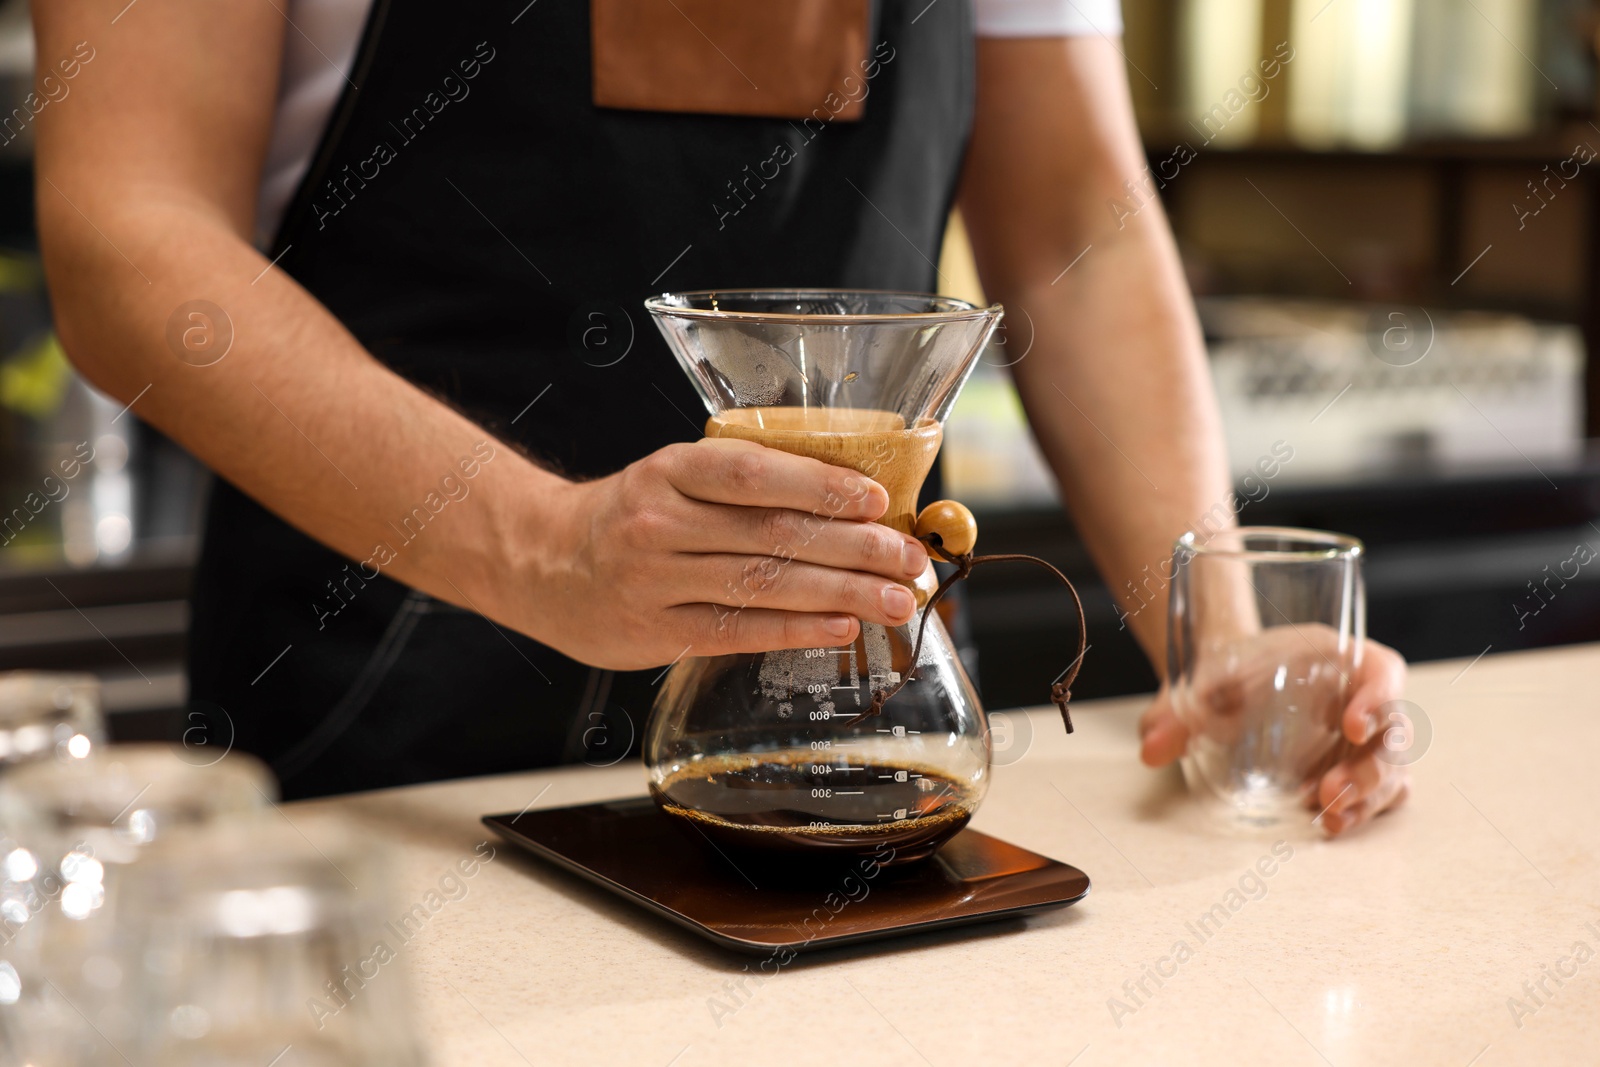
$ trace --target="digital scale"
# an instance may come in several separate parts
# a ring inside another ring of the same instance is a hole
[[[648,796],[594,804],[485,816],[482,822],[512,844],[726,948],[753,954],[809,951],[1032,914],[1073,904],[1087,896],[1091,881],[1081,870],[968,828],[955,835],[929,859],[900,866],[878,867],[868,858],[775,866],[744,853],[733,854],[708,841],[693,841],[687,828],[661,812]]]

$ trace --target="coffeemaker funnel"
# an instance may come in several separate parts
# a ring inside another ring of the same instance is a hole
[[[907,484],[884,486],[894,501],[882,522],[910,533],[915,499],[935,457],[939,435],[925,432],[941,426],[1003,314],[1002,307],[979,308],[959,299],[907,292],[803,290],[726,290],[663,294],[645,304],[716,423],[707,432],[771,442],[763,430],[795,445],[788,433],[849,433],[920,430],[926,447],[916,461],[899,464],[889,476]]]
[[[787,649],[755,654],[697,655],[693,647],[668,670],[642,742],[651,793],[663,810],[721,847],[805,855],[869,856],[882,865],[926,857],[964,826],[986,792],[990,752],[988,726],[975,691],[936,612],[920,610],[907,626],[862,625],[856,641],[842,647]],[[949,298],[902,292],[724,290],[661,295],[645,305],[708,407],[707,436],[732,436],[856,470],[883,485],[891,501],[880,523],[921,536],[915,502],[940,446],[943,421],[1004,312]],[[760,579],[728,600],[721,590],[708,593],[722,612],[760,605]],[[773,545],[767,579],[805,550],[799,545]],[[931,567],[911,585],[923,606],[937,584]],[[824,506],[815,521],[832,521]]]
[[[902,292],[798,290],[786,291],[733,290],[665,294],[645,302],[675,355],[696,386],[711,414],[737,407],[868,408],[896,413],[910,424],[929,416],[942,423],[983,347],[1004,313],[1000,307],[978,308],[958,299]]]

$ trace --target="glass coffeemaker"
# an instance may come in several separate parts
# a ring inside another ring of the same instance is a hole
[[[912,584],[920,610],[906,626],[862,624],[859,638],[847,646],[786,649],[759,654],[685,656],[671,667],[658,693],[642,744],[650,790],[661,809],[722,847],[778,853],[872,857],[884,865],[925,858],[966,825],[987,790],[991,746],[984,712],[937,611],[926,610],[938,583],[931,567]],[[938,452],[944,420],[1004,311],[948,298],[898,292],[724,290],[661,295],[645,304],[708,407],[707,436],[732,436],[857,470],[885,487],[891,502],[881,522],[905,533],[939,532],[918,526],[917,496]],[[944,531],[946,550],[970,553],[972,529]],[[922,527],[949,515],[971,516],[958,506],[928,508]],[[773,566],[781,567],[799,546],[773,545]],[[832,521],[825,506],[811,516],[818,523]]]

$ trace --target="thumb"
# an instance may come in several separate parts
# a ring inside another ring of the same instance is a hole
[[[1164,686],[1140,719],[1141,749],[1139,759],[1149,767],[1163,767],[1172,763],[1185,751],[1189,732],[1177,718],[1172,705],[1170,691]]]
[[[1342,732],[1352,744],[1363,745],[1387,726],[1382,717],[1383,705],[1399,698],[1404,690],[1407,670],[1405,660],[1391,648],[1368,640],[1365,658],[1342,716]]]

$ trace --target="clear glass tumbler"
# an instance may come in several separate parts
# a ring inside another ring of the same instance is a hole
[[[134,1027],[122,1050],[136,1067],[417,1067],[426,1061],[413,1021],[407,946],[432,904],[401,910],[391,890],[396,878],[388,857],[378,846],[349,832],[318,827],[316,845],[280,819],[243,834],[226,822],[156,844],[126,878],[115,965],[124,978],[117,1002]]]
[[[1361,541],[1336,533],[1288,528],[1249,527],[1222,531],[1203,541],[1189,532],[1175,544],[1168,638],[1168,677],[1175,713],[1191,734],[1181,765],[1189,788],[1235,825],[1269,826],[1304,814],[1319,775],[1339,752],[1341,716],[1362,658],[1366,631]]]
[[[0,767],[51,757],[82,758],[106,740],[98,680],[94,675],[25,671],[0,672]]]
[[[185,763],[181,751],[164,744],[99,746],[84,758],[42,759],[9,768],[0,777],[0,1041],[18,1063],[65,1065],[115,1062],[133,1035],[133,1021],[123,1007],[130,975],[116,962],[117,942],[128,914],[120,889],[130,869],[144,862],[150,846],[226,820],[247,820],[238,832],[248,838],[258,817],[276,797],[276,786],[264,764],[239,752],[204,768]]]

